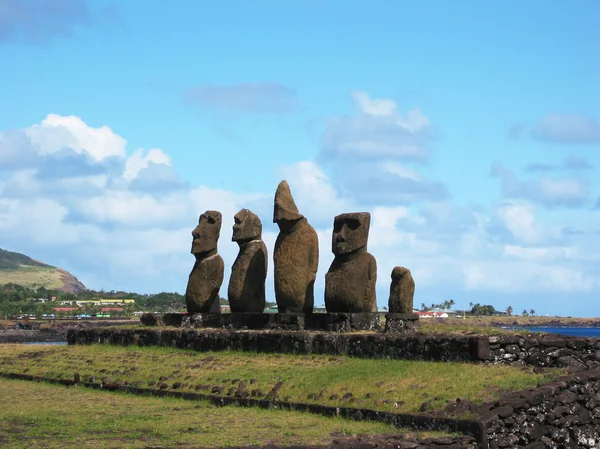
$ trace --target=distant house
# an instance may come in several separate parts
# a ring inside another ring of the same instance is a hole
[[[412,312],[420,317],[418,318],[448,318],[449,316],[447,312],[439,311],[429,311],[425,312],[419,311]]]

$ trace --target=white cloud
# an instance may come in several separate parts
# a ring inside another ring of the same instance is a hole
[[[158,196],[154,190],[136,190],[131,187],[144,174],[154,176],[150,166],[159,165],[172,170],[168,152],[159,149],[126,151],[126,141],[106,127],[90,127],[77,117],[49,116],[50,120],[17,133],[5,142],[33,152],[38,161],[28,159],[26,168],[14,168],[3,181],[0,210],[0,245],[68,269],[91,288],[122,289],[146,292],[184,290],[194,260],[190,252],[191,234],[200,213],[208,209],[221,210],[223,218],[219,250],[225,261],[226,275],[221,294],[226,295],[229,271],[239,248],[230,240],[233,217],[240,208],[247,207],[259,214],[263,222],[263,236],[269,251],[268,291],[272,292],[272,251],[278,229],[271,222],[274,191],[237,193],[208,186],[179,184]],[[560,226],[544,222],[535,203],[520,199],[506,200],[490,208],[474,211],[447,201],[422,202],[418,205],[386,202],[366,203],[346,194],[335,176],[331,177],[313,160],[280,167],[281,179],[287,179],[300,210],[317,230],[321,255],[317,283],[317,304],[321,303],[325,275],[333,258],[331,251],[331,228],[334,216],[342,212],[367,211],[372,215],[369,250],[377,258],[379,304],[386,305],[392,267],[398,265],[409,266],[417,283],[416,302],[439,302],[438,295],[458,298],[470,294],[527,294],[581,294],[598,292],[600,242],[591,219],[589,228],[561,217]],[[39,177],[44,165],[63,152],[65,145],[73,150],[57,162],[70,161],[77,170],[58,171],[54,177]],[[404,162],[393,160],[384,166],[396,176],[416,182],[424,179],[418,172],[406,167]],[[576,188],[568,183],[541,185],[540,192],[556,196],[556,189],[576,194]],[[369,110],[380,115],[397,114],[387,101],[366,104]],[[22,135],[32,136],[36,144],[28,146]],[[564,233],[565,226],[580,231]],[[545,303],[531,305],[540,311]],[[429,294],[434,300],[422,299]]]
[[[400,112],[395,101],[388,99],[372,99],[366,92],[354,91],[350,93],[357,110],[353,115],[330,117],[325,123],[325,129],[321,138],[321,148],[319,159],[342,195],[365,204],[409,204],[421,201],[445,201],[450,195],[442,183],[426,179],[413,165],[420,166],[427,162],[433,137],[431,122],[419,109],[412,109],[405,113]]]
[[[125,157],[126,140],[113,133],[109,127],[105,126],[94,128],[89,126],[76,116],[62,116],[50,113],[39,125],[34,125],[25,132],[41,154],[48,154],[57,152],[65,148],[70,148],[79,153],[86,153],[97,160],[102,160],[110,156]]]
[[[499,206],[495,212],[500,221],[515,238],[526,243],[534,244],[540,241],[541,233],[533,211],[533,206],[524,202],[509,201]]]
[[[524,199],[534,201],[549,207],[557,207],[576,208],[584,206],[590,195],[590,186],[588,181],[580,178],[561,178],[551,177],[544,175],[537,179],[523,181],[519,180],[511,170],[498,163],[494,163],[491,169],[491,175],[500,179],[503,197],[514,199]]]
[[[154,148],[149,150],[145,156],[144,153],[144,149],[140,148],[127,158],[125,165],[125,170],[123,177],[126,181],[130,181],[137,177],[141,170],[145,169],[152,163],[165,165],[171,167],[172,163],[170,157],[164,153],[161,149]]]

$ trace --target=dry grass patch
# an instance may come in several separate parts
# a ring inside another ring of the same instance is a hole
[[[535,332],[527,330],[503,328],[497,324],[493,324],[491,321],[485,322],[474,319],[460,319],[446,318],[448,319],[424,320],[419,320],[419,333],[425,335],[443,335],[466,336],[491,336],[514,335],[525,336],[530,335]]]
[[[0,380],[0,396],[6,406],[0,408],[0,446],[5,449],[38,447],[51,448],[136,448],[157,446],[162,447],[222,447],[238,445],[295,444],[321,444],[331,442],[332,436],[365,434],[372,435],[404,432],[384,423],[350,421],[339,418],[331,418],[295,412],[235,407],[216,407],[204,402],[194,402],[171,398],[140,397],[123,394],[13,380]],[[427,437],[443,435],[437,432],[414,433],[406,435]]]
[[[76,372],[86,381],[198,392],[210,394],[244,397],[268,398],[291,401],[370,408],[389,411],[417,413],[425,401],[432,410],[444,408],[448,400],[464,397],[479,403],[493,400],[506,391],[531,387],[563,373],[562,369],[536,374],[531,369],[476,364],[410,361],[379,359],[371,360],[317,355],[303,356],[231,352],[201,353],[195,351],[159,348],[119,347],[102,345],[51,347],[33,347],[25,345],[0,345],[0,372],[22,373],[58,378],[72,378]]]
[[[24,286],[43,286],[50,290],[55,289],[59,289],[64,287],[64,278],[66,273],[61,271],[57,268],[49,266],[45,267],[29,266],[21,266],[20,268],[13,270],[0,270],[0,285],[12,283]]]

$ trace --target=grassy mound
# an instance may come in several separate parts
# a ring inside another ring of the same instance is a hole
[[[217,394],[272,398],[289,401],[371,408],[380,410],[413,413],[443,409],[449,400],[464,397],[479,403],[494,400],[506,391],[531,387],[561,374],[562,370],[554,370],[538,375],[528,368],[475,364],[389,360],[369,360],[344,357],[279,355],[228,352],[208,353],[161,348],[118,347],[101,345],[54,347],[33,347],[25,345],[2,345],[0,351],[0,372],[24,373],[57,378],[72,378],[78,372],[82,380]]]

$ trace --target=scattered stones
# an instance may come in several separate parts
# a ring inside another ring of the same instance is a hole
[[[335,257],[325,277],[325,305],[328,313],[341,313],[346,312],[353,313],[376,312],[377,308],[375,287],[377,275],[376,259],[367,250],[367,243],[370,224],[370,214],[365,212],[341,214],[335,217],[332,238],[332,251]]]
[[[262,232],[262,223],[258,216],[247,209],[242,209],[235,215],[234,220],[232,241],[236,242],[239,246],[239,252],[232,267],[228,290],[228,299],[232,312],[263,312],[265,305],[265,283],[267,272],[268,258],[266,246],[261,238]]]
[[[190,274],[185,296],[188,313],[201,313],[205,312],[220,313],[219,291],[224,278],[224,263],[217,251],[217,244],[220,234],[222,219],[221,213],[217,211],[207,211],[200,216],[198,225],[192,232],[193,239],[191,253],[195,256],[196,261]]]
[[[278,186],[274,201],[274,213],[273,222],[277,224],[280,230],[274,249],[274,272],[275,296],[279,313],[292,313],[297,312],[312,313],[314,304],[314,284],[318,267],[319,254],[317,233],[298,210],[291,193],[288,183],[284,179]]]

